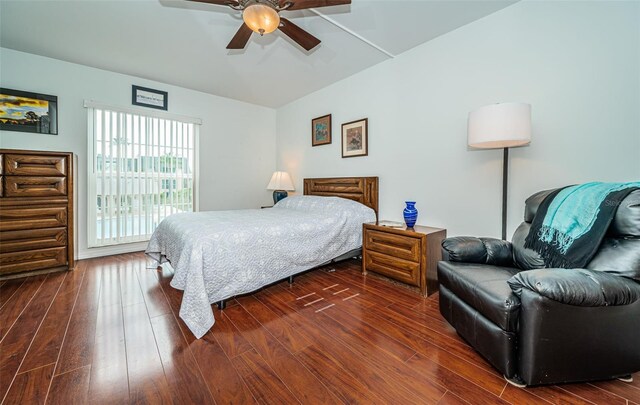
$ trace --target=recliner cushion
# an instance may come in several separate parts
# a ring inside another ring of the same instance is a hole
[[[438,281],[459,298],[507,332],[516,332],[520,306],[520,300],[509,287],[506,281],[519,272],[516,268],[503,267],[479,264],[447,262],[440,261],[438,265]]]
[[[602,271],[630,278],[640,282],[640,239],[627,239],[605,238],[601,244],[598,251],[592,260],[586,266],[587,269]]]

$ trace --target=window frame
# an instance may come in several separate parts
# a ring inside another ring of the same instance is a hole
[[[97,164],[96,135],[94,131],[94,110],[97,109],[126,114],[133,114],[153,119],[157,119],[177,121],[186,124],[194,124],[193,173],[193,212],[199,212],[200,177],[199,168],[200,128],[202,124],[202,119],[170,113],[163,111],[151,110],[144,108],[115,106],[89,100],[84,100],[84,106],[87,110],[87,144],[88,148],[87,161],[87,248],[94,249],[122,246],[149,242],[147,237],[138,240],[95,244],[97,228],[97,208],[95,200],[97,191],[96,176]],[[144,170],[146,166],[139,169]]]

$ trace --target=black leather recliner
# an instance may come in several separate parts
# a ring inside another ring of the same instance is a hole
[[[552,190],[535,193],[526,202],[524,222],[517,228],[511,242],[491,238],[453,237],[443,241],[443,260],[438,265],[438,277],[440,285],[440,312],[462,337],[514,384],[533,385],[624,378],[640,370],[640,189],[630,193],[619,207],[598,252],[584,269],[545,269],[543,259],[533,250],[524,248],[524,241],[540,203]]]

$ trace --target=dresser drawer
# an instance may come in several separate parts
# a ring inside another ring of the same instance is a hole
[[[65,177],[41,177],[31,176],[27,177],[19,176],[5,176],[5,184],[4,197],[36,197],[59,196],[67,195],[67,182]]]
[[[13,252],[17,251],[66,246],[67,242],[67,229],[63,228],[50,228],[0,232],[0,253]]]
[[[382,274],[386,276],[405,283],[416,286],[420,286],[421,273],[420,275],[420,263],[418,263],[402,259],[371,251],[366,251],[363,259],[367,271],[371,271]]]
[[[368,229],[365,233],[365,247],[366,249],[382,253],[399,258],[416,262],[420,262],[420,240],[421,239],[398,235],[392,233],[376,231],[377,230]]]
[[[66,176],[66,157],[62,156],[44,156],[32,155],[6,154],[4,157],[4,175],[11,175],[40,176]]]
[[[67,207],[49,207],[47,208],[4,208],[0,209],[0,231],[27,230],[45,228],[64,227],[67,223]]]
[[[53,247],[55,248],[40,249],[16,252],[0,253],[0,275],[19,272],[45,269],[67,265],[67,247]]]

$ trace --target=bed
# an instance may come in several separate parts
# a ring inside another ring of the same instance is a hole
[[[378,177],[346,177],[304,179],[304,195],[285,198],[269,209],[200,212],[175,214],[163,220],[151,237],[145,253],[160,263],[170,263],[174,270],[171,286],[184,291],[179,315],[197,338],[201,338],[216,323],[211,304],[239,295],[255,291],[265,286],[352,253],[362,245],[362,223],[376,221],[378,206]]]

